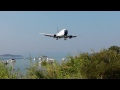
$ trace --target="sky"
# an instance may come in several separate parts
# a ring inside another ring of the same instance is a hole
[[[44,54],[51,53],[55,55],[59,54],[70,53],[75,54],[81,52],[90,52],[91,50],[98,51],[104,48],[108,48],[113,45],[120,46],[120,38],[119,40],[120,34],[120,11],[0,11],[0,55],[5,54],[12,54],[25,56],[30,55],[37,56],[40,54]],[[55,38],[45,36],[38,34],[41,33],[56,34],[57,32],[57,25],[59,30],[64,29],[64,28],[68,30],[68,34],[71,35],[82,35],[75,38],[65,40],[63,39],[56,40]]]

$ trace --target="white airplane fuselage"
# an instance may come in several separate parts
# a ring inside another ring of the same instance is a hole
[[[56,37],[61,38],[67,36],[68,32],[68,30],[64,29],[62,30],[56,34]]]

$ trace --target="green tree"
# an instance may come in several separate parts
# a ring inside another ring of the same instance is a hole
[[[120,47],[118,46],[110,46],[112,47],[108,48],[108,50],[112,50],[118,52],[116,53],[120,53]]]

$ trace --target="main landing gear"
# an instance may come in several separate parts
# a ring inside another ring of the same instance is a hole
[[[66,40],[66,38],[63,39]]]

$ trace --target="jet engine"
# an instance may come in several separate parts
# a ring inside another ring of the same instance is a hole
[[[70,35],[69,37],[71,40],[72,36],[72,35]]]
[[[56,38],[56,36],[55,34],[53,38]]]

